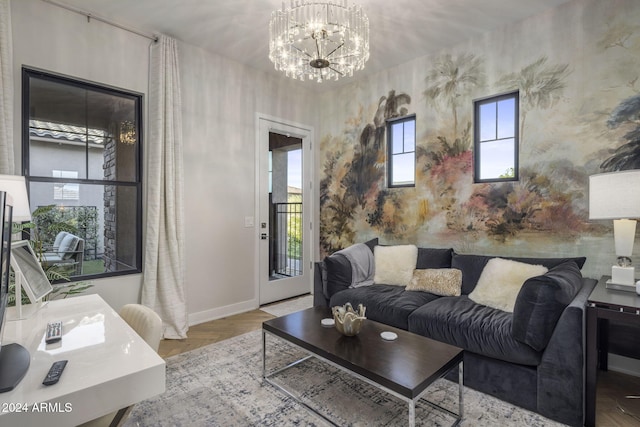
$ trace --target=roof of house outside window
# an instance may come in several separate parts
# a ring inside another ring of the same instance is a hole
[[[63,124],[36,120],[29,120],[29,135],[44,138],[51,138],[57,140],[64,141],[87,142],[102,145],[104,145],[107,134],[104,130],[88,128],[77,126]]]

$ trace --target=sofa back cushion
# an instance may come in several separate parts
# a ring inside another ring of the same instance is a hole
[[[523,285],[517,297],[513,313],[512,334],[515,339],[526,344],[539,351],[543,350],[547,345],[558,321],[564,310],[571,302],[582,286],[582,276],[577,263],[573,261],[567,261],[550,269],[546,274],[528,279]]]
[[[326,286],[322,287],[326,289],[326,293],[325,297],[329,298],[335,293],[348,288],[351,284],[352,272],[352,268],[348,259],[343,254],[332,254],[324,259],[324,264],[326,272]]]
[[[56,237],[53,244],[53,248],[56,252],[57,251],[61,244],[65,236],[66,236],[71,233],[69,233],[65,231],[60,231],[56,236]]]
[[[416,269],[434,269],[451,268],[451,264],[453,252],[453,249],[449,248],[445,249],[433,248],[422,248],[418,247],[418,255],[416,265]]]
[[[352,267],[350,261],[344,255],[337,253],[332,254],[332,255],[325,257],[323,270],[323,291],[324,295],[328,300],[335,293],[348,288],[351,286],[352,278]],[[375,247],[378,243],[378,238],[376,238],[363,243],[371,249],[372,253]]]
[[[458,254],[454,252],[452,256],[451,268],[456,268],[462,271],[462,294],[467,295],[473,291],[484,268],[490,259],[497,257],[495,256],[474,255],[462,254]],[[531,264],[542,265],[550,269],[565,262],[570,261],[574,261],[580,270],[586,261],[586,257],[566,258],[535,258],[509,257],[501,256],[501,258]]]
[[[63,260],[71,258],[76,250],[80,238],[72,234],[67,234],[62,240],[58,248],[58,254]]]

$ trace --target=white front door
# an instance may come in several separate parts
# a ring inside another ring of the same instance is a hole
[[[311,258],[312,221],[311,178],[311,146],[312,132],[311,128],[264,116],[258,115],[258,149],[257,180],[258,202],[257,229],[258,249],[259,303],[263,304],[305,294],[311,292],[312,265]]]

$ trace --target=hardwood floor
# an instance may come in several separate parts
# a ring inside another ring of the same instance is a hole
[[[261,310],[255,310],[248,312],[196,325],[190,327],[188,333],[188,338],[181,340],[161,340],[158,352],[162,358],[166,358],[172,356],[204,346],[214,343],[255,330],[261,329],[262,322],[269,319],[274,318],[274,316]]]
[[[599,373],[598,381],[596,425],[604,427],[627,427],[640,426],[640,399],[625,399],[627,395],[640,395],[640,378],[611,371]],[[275,317],[261,310],[255,310],[248,312],[212,321],[190,327],[187,340],[164,340],[160,342],[159,354],[164,358],[172,356],[252,331],[261,329],[262,322]]]
[[[624,396],[640,396],[640,377],[636,377],[612,371],[603,372],[599,371],[598,375],[596,425],[609,427],[628,426],[640,426],[640,399],[628,399]]]

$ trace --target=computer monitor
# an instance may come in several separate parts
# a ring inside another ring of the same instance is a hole
[[[3,340],[7,322],[6,316],[9,292],[9,279],[10,275],[9,271],[11,259],[12,213],[12,201],[9,195],[5,192],[0,191],[0,235],[1,239],[0,256],[1,275],[0,280],[0,393],[12,390],[22,379],[28,370],[30,363],[30,354],[24,347],[16,343],[4,344]]]
[[[11,212],[12,208],[10,203],[7,203],[8,197],[7,192],[0,192],[0,219],[2,223],[0,227],[1,246],[0,251],[0,268],[1,272],[0,281],[0,347],[2,343],[3,333],[3,327],[6,320],[6,309],[8,302],[8,291],[10,272],[11,230]]]

